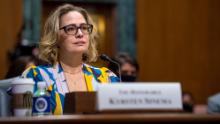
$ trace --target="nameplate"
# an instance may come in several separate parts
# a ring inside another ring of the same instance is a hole
[[[127,110],[154,110],[158,111],[163,110],[182,110],[181,86],[180,83],[156,83],[151,82],[151,83],[147,82],[143,83],[144,82],[137,82],[135,83],[125,83],[103,84],[99,84],[98,86],[97,99],[97,107],[98,111]]]

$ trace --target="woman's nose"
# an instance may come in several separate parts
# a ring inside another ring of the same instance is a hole
[[[83,33],[80,28],[78,28],[75,36],[78,37],[82,37],[83,35]]]

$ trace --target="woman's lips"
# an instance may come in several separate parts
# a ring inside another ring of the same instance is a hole
[[[81,45],[80,46],[85,44],[87,42],[83,41],[76,41],[78,42],[74,42],[73,44],[77,45]]]

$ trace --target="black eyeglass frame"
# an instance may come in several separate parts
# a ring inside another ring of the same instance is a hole
[[[86,33],[81,30],[82,26],[83,25],[87,25],[88,27],[88,34],[91,34],[93,30],[93,25],[92,24],[88,24],[82,23],[84,24],[80,24],[78,27],[76,24],[71,24],[64,26],[58,29],[61,30],[63,29],[66,34],[71,35],[76,35],[77,34],[79,29],[83,32],[84,35]],[[70,26],[75,26],[76,28],[76,32],[73,34],[69,34],[67,30],[67,28]]]

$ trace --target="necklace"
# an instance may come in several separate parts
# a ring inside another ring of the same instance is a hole
[[[82,70],[82,66],[80,67],[76,67],[74,70],[74,72],[70,71],[74,69],[72,68],[69,66],[69,67],[61,62],[60,63],[61,65],[64,73],[66,73],[74,75],[80,73]],[[67,67],[70,68],[66,70]]]
[[[79,70],[75,72],[71,72],[63,70],[64,72],[70,74],[74,75],[79,73],[83,70],[80,68]]]

